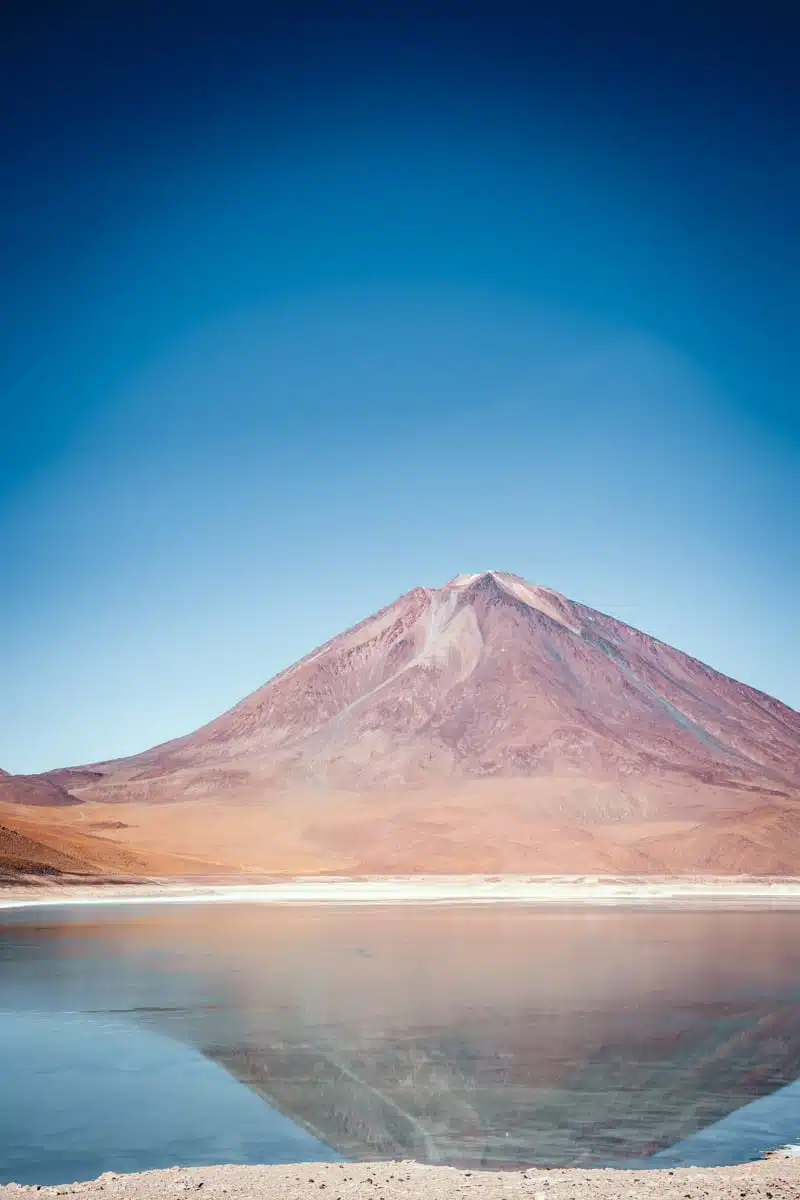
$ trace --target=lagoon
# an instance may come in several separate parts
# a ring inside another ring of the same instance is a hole
[[[477,1168],[523,1165],[656,1165],[742,1161],[800,1137],[800,1098],[792,1085],[800,1074],[800,911],[544,908],[523,905],[374,907],[151,904],[0,911],[0,1181],[53,1183],[174,1164],[410,1158]]]

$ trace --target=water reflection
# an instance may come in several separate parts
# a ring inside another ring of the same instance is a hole
[[[197,1051],[116,1018],[59,1013],[0,1013],[0,1182],[59,1184],[96,1177],[105,1171],[123,1172],[185,1164],[315,1161],[333,1157],[329,1149],[266,1104]]]
[[[775,912],[563,911],[495,907],[477,909],[196,907],[153,910],[84,910],[76,916],[17,917],[0,932],[0,944],[12,947],[0,974],[0,1006],[110,1012],[197,1049],[348,1158],[407,1157],[465,1165],[600,1163],[651,1156],[800,1076],[800,914]]]

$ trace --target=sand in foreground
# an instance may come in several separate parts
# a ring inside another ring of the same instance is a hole
[[[176,1168],[130,1175],[105,1175],[94,1181],[54,1187],[0,1186],[0,1200],[29,1194],[103,1198],[107,1200],[160,1200],[165,1197],[195,1194],[206,1200],[305,1200],[317,1194],[327,1200],[469,1200],[614,1200],[636,1198],[660,1200],[795,1200],[800,1196],[800,1157],[774,1157],[761,1162],[726,1168],[693,1168],[662,1171],[567,1170],[496,1172],[467,1172],[452,1168],[427,1166],[409,1162],[362,1164],[297,1164],[286,1166],[227,1166],[187,1169]]]

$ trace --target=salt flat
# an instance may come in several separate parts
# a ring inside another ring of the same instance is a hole
[[[0,908],[64,905],[199,903],[356,904],[485,904],[490,903],[615,905],[680,904],[800,907],[800,878],[712,877],[637,878],[568,876],[389,876],[360,878],[326,877],[288,878],[256,883],[230,884],[150,880],[139,883],[87,883],[0,887]]]

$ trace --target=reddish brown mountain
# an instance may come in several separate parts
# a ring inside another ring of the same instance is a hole
[[[365,870],[671,870],[800,871],[800,713],[623,623],[507,573],[460,576],[441,589],[417,589],[312,653],[206,727],[130,759],[57,774],[57,781],[87,801],[144,804],[177,800],[202,804],[219,848],[221,811],[229,814],[228,839],[233,838],[234,812],[257,801],[266,821],[258,854],[250,839],[234,850],[240,865]]]
[[[60,807],[78,805],[83,802],[50,778],[44,775],[11,775],[4,771],[0,773],[0,803],[11,803],[47,807]]]
[[[128,828],[124,823],[99,821],[93,805],[86,805],[45,778],[11,775],[0,769],[0,885],[51,876],[58,881],[103,877],[135,878],[155,874],[175,874],[208,873],[212,864],[152,852],[140,853],[99,834],[100,830]]]

